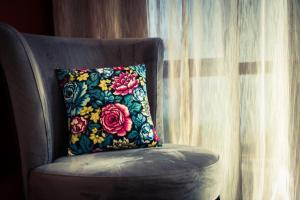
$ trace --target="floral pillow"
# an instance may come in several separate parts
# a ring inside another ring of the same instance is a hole
[[[121,66],[110,68],[84,69],[57,69],[57,77],[63,91],[63,95],[67,112],[70,137],[68,155],[74,155],[109,150],[123,149],[143,147],[153,147],[161,145],[160,140],[156,133],[151,117],[146,88],[146,73],[145,64],[133,66]]]

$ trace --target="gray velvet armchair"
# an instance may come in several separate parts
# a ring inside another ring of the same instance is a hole
[[[145,63],[147,67],[147,87],[152,117],[155,123],[156,115],[156,92],[157,68],[162,67],[163,51],[163,45],[162,40],[157,38],[105,40],[70,38],[24,34],[5,24],[0,24],[0,64],[6,78],[17,133],[22,165],[23,183],[26,198],[32,200],[99,199],[103,200],[120,199],[166,199],[177,200],[190,199],[205,200],[216,199],[220,193],[219,174],[219,156],[199,148],[170,144],[166,144],[161,148],[138,149],[95,153],[71,157],[67,157],[67,141],[68,135],[65,111],[62,96],[55,75],[55,68],[63,66],[67,67],[74,66],[110,66],[124,64],[136,64]]]

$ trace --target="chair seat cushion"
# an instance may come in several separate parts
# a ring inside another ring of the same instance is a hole
[[[220,192],[219,183],[219,157],[209,151],[196,147],[171,144],[167,144],[163,147],[159,148],[146,148],[81,155],[73,157],[63,157],[56,160],[52,163],[38,167],[31,172],[29,190],[30,199],[53,199],[57,200],[62,199],[73,199],[71,200],[84,199],[143,199],[203,199],[207,200],[217,198]]]

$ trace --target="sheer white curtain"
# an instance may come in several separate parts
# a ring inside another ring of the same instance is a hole
[[[220,180],[223,184],[221,199],[229,200],[238,199],[276,199],[281,200],[300,199],[300,149],[299,116],[300,106],[298,85],[299,79],[299,0],[194,0],[147,0],[148,20],[148,36],[157,36],[163,38],[166,50],[164,67],[159,74],[160,97],[159,104],[159,131],[164,134],[164,141],[168,142],[202,146],[220,154],[223,168],[223,176]]]

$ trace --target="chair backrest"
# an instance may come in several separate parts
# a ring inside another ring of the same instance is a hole
[[[0,62],[8,87],[18,139],[20,150],[23,178],[26,193],[27,178],[31,169],[44,164],[49,163],[59,156],[66,155],[67,149],[67,124],[62,95],[55,74],[55,68],[68,68],[84,66],[87,67],[95,67],[114,66],[124,64],[138,64],[145,63],[147,68],[147,87],[152,117],[155,123],[156,115],[156,94],[157,69],[162,66],[163,50],[163,45],[161,39],[157,38],[139,39],[126,39],[106,40],[71,38],[67,38],[26,34],[20,33],[13,28],[5,24],[0,24]]]

